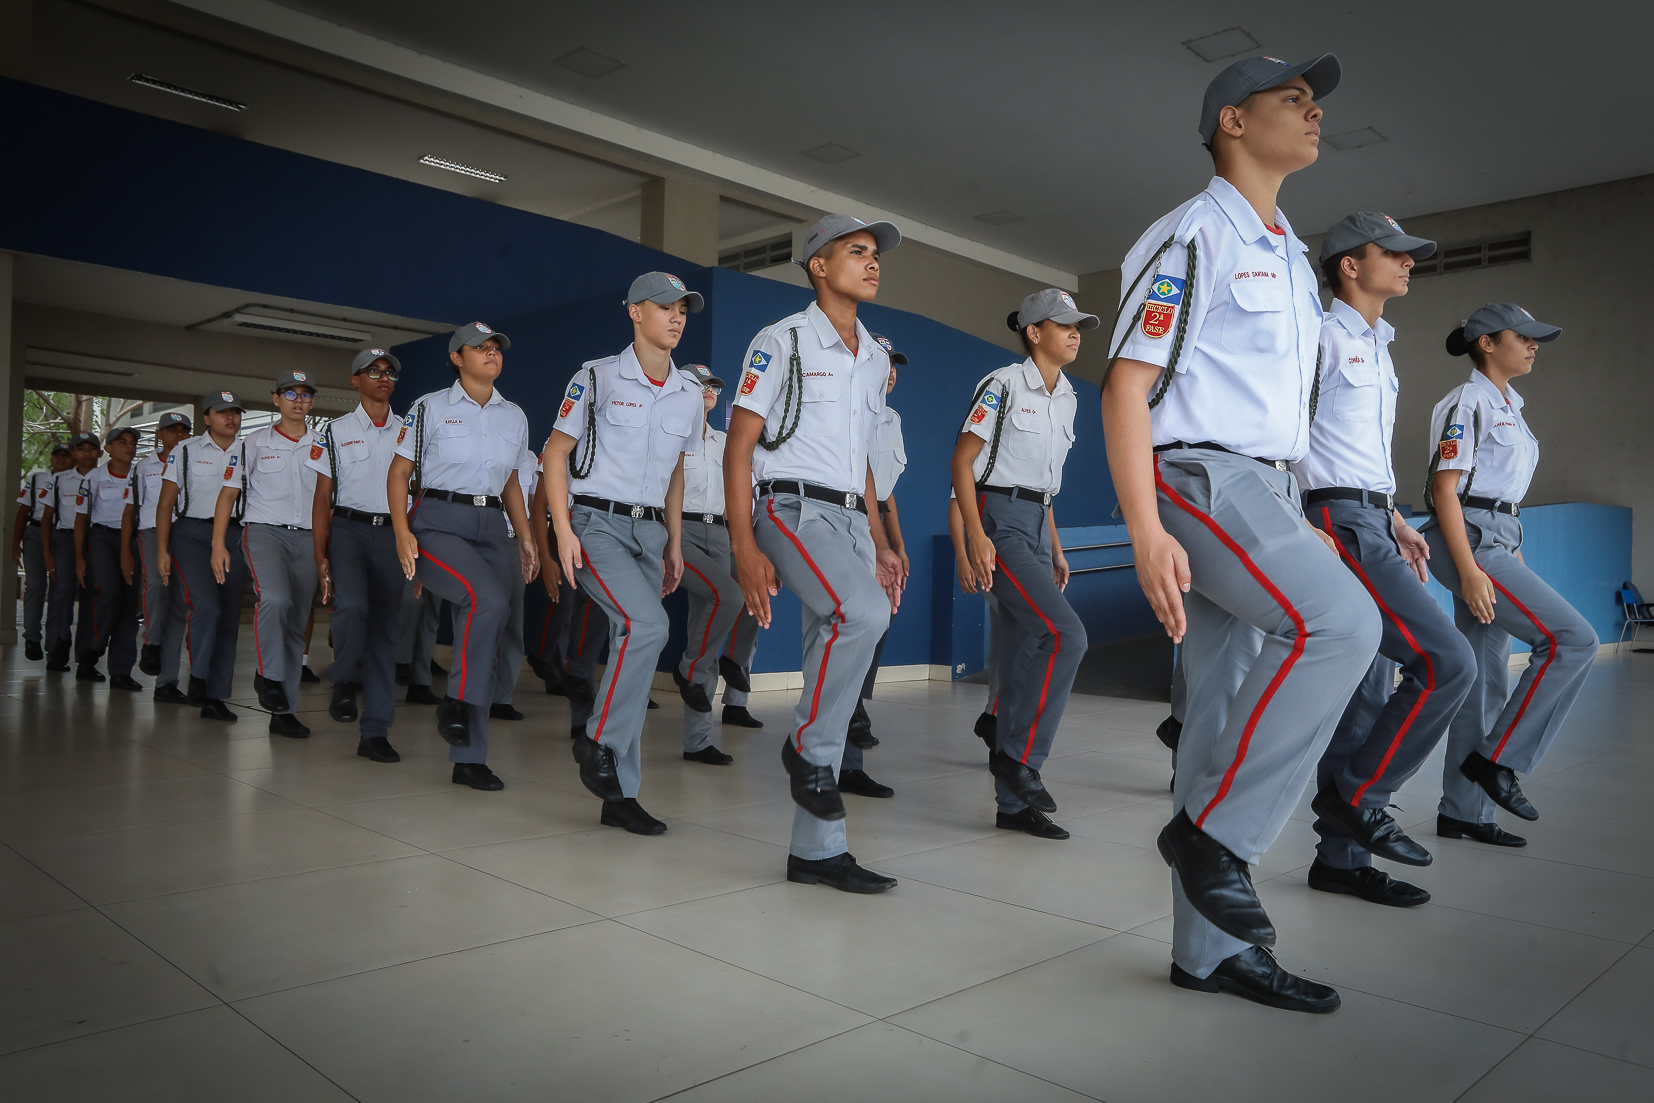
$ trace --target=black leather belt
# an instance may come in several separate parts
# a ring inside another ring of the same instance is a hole
[[[391,519],[389,514],[379,514],[362,511],[347,507],[334,507],[332,511],[332,517],[348,519],[378,527],[390,525]]]
[[[1048,507],[1055,495],[1051,492],[1036,491],[1020,486],[1013,486],[1009,487],[986,484],[978,484],[976,488],[978,492],[986,492],[1009,497],[1015,500],[1021,500],[1033,502]]]
[[[184,516],[175,518],[174,524],[185,523],[185,522],[199,524],[211,525],[215,522],[213,518],[200,518]],[[230,524],[238,524],[240,523],[232,518]]]
[[[695,513],[683,512],[681,520],[727,527],[727,521],[721,514],[703,513]]]
[[[665,512],[657,507],[618,502],[595,496],[577,494],[573,496],[573,504],[612,514],[627,516],[633,519],[647,519],[664,524]]]
[[[492,495],[471,495],[436,489],[421,489],[421,498],[429,498],[482,508],[503,509],[501,497]]]
[[[122,527],[98,523],[94,523],[90,526],[95,529],[101,529],[119,534]]]
[[[1306,506],[1317,502],[1329,500],[1346,500],[1359,502],[1364,505],[1389,511],[1394,511],[1394,498],[1392,494],[1353,488],[1334,487],[1317,489],[1305,492],[1304,499]]]
[[[26,527],[39,527],[43,523],[39,520],[31,519],[26,522]]]
[[[867,510],[863,495],[852,492],[841,491],[793,480],[773,480],[758,483],[756,491],[758,497],[776,494],[790,494],[852,509],[865,515]]]
[[[1515,517],[1520,515],[1520,507],[1519,503],[1508,502],[1497,499],[1474,496],[1467,496],[1461,503],[1464,508],[1482,509],[1505,514]]]
[[[1203,449],[1214,450],[1251,459],[1261,464],[1283,471],[1288,471],[1288,461],[1247,455],[1213,442],[1188,442],[1177,441],[1154,447],[1152,451],[1156,454],[1172,450],[1189,449]]]
[[[878,502],[878,510],[881,517],[890,514],[891,508],[888,500],[882,500]]]

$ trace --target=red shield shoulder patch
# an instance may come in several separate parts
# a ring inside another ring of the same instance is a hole
[[[399,430],[399,434],[397,440],[397,444],[400,445],[406,437],[407,432],[407,428],[405,425]]]
[[[750,395],[756,387],[761,377],[759,373],[754,371],[749,370],[744,374],[740,389],[741,395]]]
[[[984,420],[988,412],[982,405],[978,404],[972,411],[969,417],[970,424],[979,424]]]
[[[1459,440],[1444,440],[1439,443],[1439,450],[1440,458],[1444,460],[1455,460],[1459,454]]]
[[[575,401],[571,398],[565,398],[560,407],[558,415],[559,420],[567,418],[574,407]]]
[[[320,460],[325,451],[324,446],[317,444],[313,444],[310,449],[309,456],[312,461]]]
[[[1150,302],[1146,304],[1141,322],[1141,332],[1149,338],[1162,338],[1172,329],[1178,307],[1171,304]]]

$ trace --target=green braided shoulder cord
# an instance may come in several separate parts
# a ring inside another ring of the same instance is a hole
[[[328,458],[331,484],[330,503],[330,509],[337,508],[338,486],[337,464],[333,439],[333,422],[329,422],[324,431],[324,442]]]
[[[1007,382],[1001,387],[999,406],[996,416],[995,425],[990,444],[988,459],[982,474],[977,481],[978,485],[984,484],[996,465],[1004,421],[1007,415],[1007,404],[1009,396],[1009,386]]]
[[[1113,328],[1118,328],[1118,321],[1124,310],[1126,305],[1142,280],[1154,267],[1175,242],[1176,236],[1175,230],[1158,248],[1139,272],[1126,292],[1122,295],[1111,324]],[[1104,369],[1102,377],[1099,382],[1099,389],[1105,386],[1115,364],[1120,357],[1125,343],[1129,338],[1132,329],[1136,327],[1146,307],[1146,300],[1139,302],[1130,324],[1114,350]]]
[[[238,523],[244,518],[247,498],[250,485],[248,475],[245,451],[245,437],[240,442],[240,453],[241,475],[243,487],[242,492],[238,494],[232,507],[231,521]]]
[[[1309,406],[1309,423],[1313,426],[1317,411],[1324,353],[1324,347],[1318,343],[1316,364]]]
[[[182,454],[180,458],[180,477],[178,481],[181,488],[181,494],[175,501],[174,517],[182,517],[187,516],[189,497],[189,461],[187,445],[182,446]]]
[[[422,399],[414,408],[415,421],[414,472],[410,494],[417,499],[423,488],[423,457],[425,445],[425,433],[426,411],[425,403]]]
[[[795,435],[801,421],[803,401],[802,396],[803,378],[801,358],[798,347],[798,328],[793,328],[791,332],[791,346],[782,411],[777,437],[772,441],[766,438],[765,430],[761,429],[758,444],[767,451],[774,451]],[[792,425],[787,424],[790,415]]]
[[[573,450],[568,457],[568,469],[571,476],[578,480],[583,480],[590,476],[595,460],[596,415],[595,410],[595,368],[588,368],[589,385],[586,396],[586,445],[583,457],[577,463]]]
[[[1467,498],[1478,466],[1481,414],[1479,405],[1473,413],[1472,467],[1463,481],[1461,488],[1457,495],[1461,503]],[[1439,443],[1428,467],[1423,493],[1427,510],[1434,515],[1433,483],[1440,464],[1441,457]],[[1449,409],[1444,421],[1444,434],[1453,423],[1460,405],[1456,404]]]
[[[1193,303],[1198,251],[1196,239],[1191,238],[1186,247],[1187,255],[1186,276],[1181,310],[1177,321],[1173,344],[1167,365],[1156,393],[1147,405],[1152,410],[1163,400],[1175,376],[1175,368],[1180,358],[1186,335],[1188,320]]]

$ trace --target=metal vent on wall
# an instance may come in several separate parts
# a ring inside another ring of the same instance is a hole
[[[1475,269],[1530,260],[1531,232],[1522,232],[1518,234],[1507,234],[1478,241],[1457,243],[1440,248],[1437,253],[1416,265],[1412,271],[1414,277]]]
[[[750,272],[790,261],[792,251],[792,235],[787,235],[721,252],[718,261],[720,267],[740,272]]]

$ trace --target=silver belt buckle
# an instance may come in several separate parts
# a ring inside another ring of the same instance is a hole
[[[858,495],[852,492],[846,492],[845,497],[845,507],[849,509],[857,509]]]
[[[1044,492],[1042,498],[1042,504],[1045,506],[1049,506],[1052,500],[1053,496],[1051,492]]]
[[[708,513],[703,513],[701,516],[701,520],[703,524],[710,525],[714,523],[715,515]]]
[[[1520,516],[1520,506],[1516,503],[1509,503],[1512,517]]]
[[[1289,466],[1287,461],[1283,460],[1277,460],[1272,462],[1277,470],[1284,472],[1288,470]]]
[[[1384,497],[1386,510],[1393,511],[1394,509],[1394,500],[1393,495],[1389,493],[1385,493]]]
[[[630,508],[630,515],[632,519],[641,519],[644,515],[644,506],[634,504]]]
[[[381,515],[373,515],[370,519],[370,524],[376,527],[381,527],[385,522],[385,518]]]
[[[487,504],[487,495],[473,495],[471,498],[471,504],[476,507],[485,507]]]

